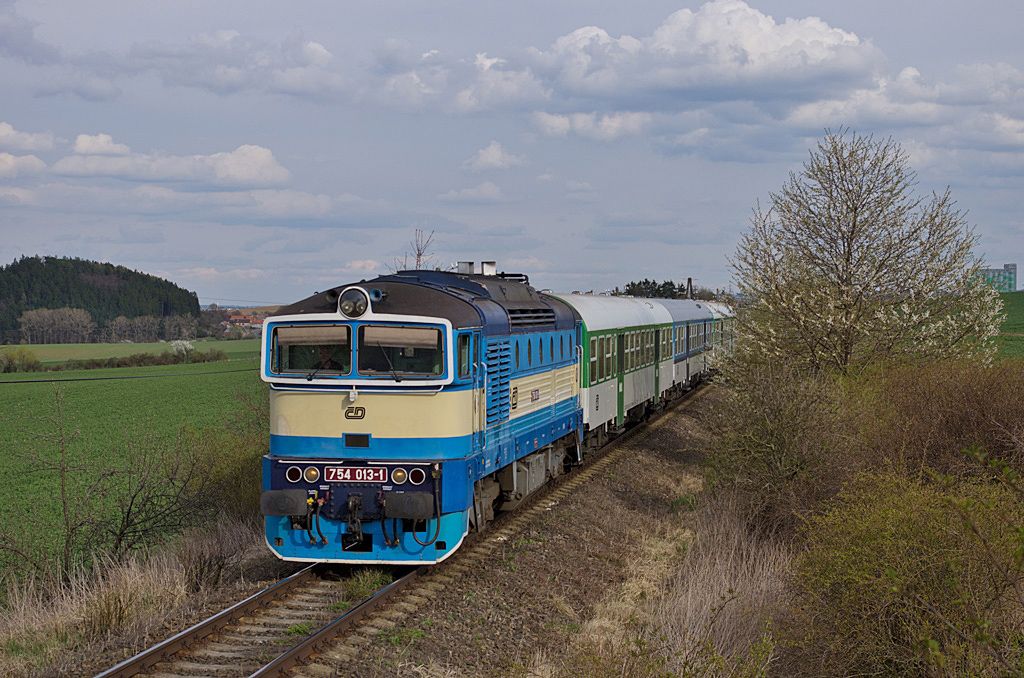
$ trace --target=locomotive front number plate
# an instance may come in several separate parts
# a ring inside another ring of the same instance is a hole
[[[387,468],[381,467],[327,467],[325,470],[324,479],[328,482],[357,482],[380,483],[387,482],[388,476]]]

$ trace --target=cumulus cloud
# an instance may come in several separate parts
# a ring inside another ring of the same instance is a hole
[[[438,195],[438,199],[444,202],[459,203],[487,203],[500,201],[503,197],[501,189],[495,184],[489,181],[485,181],[476,186],[459,190],[454,189],[442,194]]]
[[[529,68],[518,68],[511,66],[506,59],[489,57],[486,53],[477,53],[474,61],[475,75],[469,86],[459,91],[455,97],[456,108],[463,112],[471,112],[505,106],[517,107],[546,100],[551,94]]]
[[[574,113],[566,115],[553,114],[544,112],[534,112],[532,121],[541,133],[548,136],[565,136],[571,132],[583,137],[603,141],[610,141],[621,137],[640,134],[651,123],[653,116],[646,112],[619,112],[606,114],[588,113]]]
[[[126,155],[130,153],[130,148],[126,145],[114,142],[111,136],[107,134],[101,133],[96,135],[80,134],[77,136],[73,146],[73,153],[87,155]]]
[[[740,0],[712,0],[695,11],[686,8],[672,14],[647,36],[613,35],[600,27],[585,26],[557,39],[548,49],[531,51],[535,70],[560,93],[621,103],[660,96],[662,105],[685,106],[694,93],[711,98],[750,96],[755,89],[759,99],[772,94],[791,98],[802,86],[818,91],[851,82],[867,82],[880,64],[881,55],[870,43],[860,39],[856,34],[832,27],[819,18],[787,19],[781,23]]]
[[[54,135],[48,132],[36,133],[18,131],[10,124],[6,122],[0,122],[0,148],[21,151],[41,151],[53,149],[54,143]]]
[[[51,167],[54,173],[66,176],[89,177],[111,177],[129,180],[161,182],[196,182],[230,186],[270,186],[284,184],[289,178],[289,172],[278,163],[269,149],[255,145],[242,145],[232,151],[203,155],[180,156],[157,154],[87,155],[71,155],[60,159]],[[86,142],[85,147],[98,145],[103,149],[125,147],[110,140],[109,144]]]
[[[510,153],[497,141],[491,141],[488,145],[480,149],[470,158],[465,161],[464,166],[474,171],[481,171],[495,169],[506,169],[521,165],[526,161],[524,157]]]
[[[46,167],[45,163],[37,157],[33,155],[17,156],[4,152],[0,152],[0,178],[12,178],[23,175],[36,174],[42,172]]]

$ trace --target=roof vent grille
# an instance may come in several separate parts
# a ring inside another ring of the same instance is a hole
[[[553,326],[555,323],[555,313],[553,309],[549,308],[523,308],[519,309],[508,309],[511,328],[543,326]]]

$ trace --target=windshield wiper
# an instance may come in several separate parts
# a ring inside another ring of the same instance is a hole
[[[320,363],[316,368],[306,375],[307,381],[311,381],[320,371],[326,368],[333,358],[333,356],[329,356]]]
[[[378,340],[377,345],[379,349],[380,349],[386,360],[388,364],[389,368],[396,383],[401,382],[401,379],[398,375],[389,356],[382,346]]]

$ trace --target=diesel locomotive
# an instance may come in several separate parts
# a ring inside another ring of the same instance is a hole
[[[454,553],[471,530],[482,530],[498,511],[510,510],[616,433],[696,384],[709,370],[709,352],[730,347],[732,330],[730,309],[716,303],[538,292],[523,275],[498,273],[493,262],[484,262],[479,270],[464,262],[457,272],[414,270],[330,289],[286,307],[264,322],[260,375],[270,386],[270,450],[264,457],[261,504],[268,547],[281,559],[314,562],[411,564],[435,564]]]

